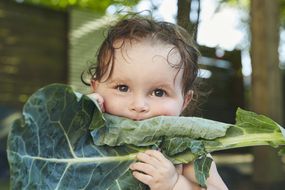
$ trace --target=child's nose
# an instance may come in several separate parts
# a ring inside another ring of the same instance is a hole
[[[149,110],[149,106],[147,102],[144,98],[140,97],[139,99],[138,97],[134,99],[133,100],[130,105],[130,110],[133,111],[140,113],[144,112],[148,112]]]

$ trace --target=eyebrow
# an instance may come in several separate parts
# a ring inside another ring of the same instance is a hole
[[[174,84],[164,83],[159,83],[152,85],[157,88],[160,88],[172,91],[175,91],[175,85]]]
[[[107,82],[110,84],[117,83],[121,83],[119,82],[126,83],[127,83],[131,80],[127,79],[117,78],[114,79],[110,78]]]

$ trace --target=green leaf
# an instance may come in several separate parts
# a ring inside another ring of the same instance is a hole
[[[218,138],[213,141],[205,141],[204,143],[206,151],[210,152],[235,148],[251,146],[269,145],[275,147],[275,148],[281,145],[285,146],[285,134],[284,130],[281,126],[271,119],[263,115],[256,114],[256,113],[240,109],[239,107],[236,114],[236,124],[230,127],[227,131],[226,136]]]
[[[101,113],[97,106],[87,96],[73,92],[71,88],[65,85],[53,84],[39,90],[29,98],[23,109],[23,114],[21,118],[15,121],[8,139],[8,158],[10,166],[11,182],[12,189],[110,189],[130,189],[134,190],[149,189],[146,186],[134,179],[129,169],[129,165],[135,161],[136,154],[147,149],[158,148],[175,164],[188,163],[195,160],[194,165],[196,177],[201,185],[205,187],[211,162],[205,155],[210,152],[246,146],[269,145],[276,147],[285,144],[284,129],[270,118],[240,109],[237,112],[237,120],[235,125],[228,124],[194,117],[173,117],[161,116],[141,121],[133,121],[128,119]]]
[[[103,115],[106,120],[106,125],[104,128],[95,126],[92,127],[93,131],[91,133],[93,137],[94,143],[97,145],[103,145],[116,146],[124,144],[131,144],[139,146],[145,146],[154,144],[158,141],[162,141],[163,138],[182,137],[187,137],[193,139],[197,139],[201,138],[210,140],[215,138],[224,136],[227,130],[231,125],[224,123],[206,119],[195,117],[162,116],[155,117],[148,119],[140,121],[136,121],[129,119],[106,114]]]
[[[91,100],[85,96],[78,97],[71,88],[61,85],[50,85],[36,92],[28,101],[24,107],[22,118],[15,121],[9,136],[8,145],[8,157],[11,171],[11,185],[12,189],[100,189],[121,189],[126,186],[133,187],[132,189],[143,189],[147,188],[134,179],[129,171],[129,166],[135,159],[136,154],[144,149],[128,145],[119,147],[99,146],[94,145],[89,129],[91,122],[100,126],[105,123],[98,110]]]
[[[209,176],[209,172],[211,165],[211,164],[213,160],[212,158],[206,156],[202,156],[194,161],[195,176],[198,182],[202,187],[206,187],[206,181]]]

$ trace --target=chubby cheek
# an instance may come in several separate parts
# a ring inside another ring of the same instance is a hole
[[[153,108],[153,113],[156,115],[173,116],[179,116],[183,110],[183,108],[182,110],[183,104],[178,102],[169,103],[170,102],[166,103],[155,106],[155,108]]]
[[[119,115],[118,113],[120,105],[119,106],[119,102],[111,101],[105,101],[104,105],[105,111],[105,112],[115,115]]]
[[[123,116],[123,112],[126,108],[127,107],[126,102],[121,99],[116,98],[114,97],[110,97],[112,98],[105,97],[104,106],[105,112],[110,114],[119,116]]]

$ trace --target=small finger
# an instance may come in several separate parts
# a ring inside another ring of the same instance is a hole
[[[142,162],[150,164],[154,166],[158,164],[159,164],[159,160],[154,157],[151,156],[151,155],[144,153],[138,153],[137,155],[137,159]]]
[[[104,100],[102,96],[97,93],[94,93],[86,95],[94,102],[98,104],[103,112],[105,111],[104,108]]]
[[[101,97],[100,95],[96,93],[91,93],[93,94],[87,94],[88,97],[93,101],[98,103],[102,103],[103,101],[102,95]]]
[[[135,171],[132,173],[135,178],[143,183],[147,185],[151,185],[150,184],[153,178],[152,177],[152,176],[138,172],[139,171]]]
[[[161,162],[166,160],[165,156],[159,151],[157,150],[147,150],[144,152],[150,156],[155,158]]]
[[[140,162],[137,162],[132,164],[130,166],[131,171],[132,170],[136,170],[140,172],[142,172],[151,176],[153,175],[156,170],[157,169],[153,166],[152,165]]]

